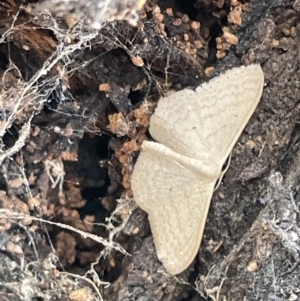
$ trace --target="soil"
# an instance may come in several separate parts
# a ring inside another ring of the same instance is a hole
[[[299,115],[299,89],[300,1],[282,0],[203,0],[181,1],[174,0],[124,1],[90,1],[90,7],[83,1],[31,1],[5,0],[0,3],[0,201],[0,300],[75,300],[199,301],[204,300],[300,300],[299,233],[300,138]],[[252,63],[260,63],[265,75],[265,88],[259,105],[233,150],[230,166],[213,197],[199,253],[191,266],[177,277],[167,274],[157,258],[146,214],[135,204],[130,187],[130,177],[143,140],[148,138],[149,119],[160,97],[187,87],[193,88],[231,67]],[[136,10],[140,17],[136,23]]]

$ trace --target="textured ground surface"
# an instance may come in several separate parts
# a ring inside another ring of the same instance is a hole
[[[69,4],[60,6],[54,0],[47,14],[40,15],[41,7],[34,7],[35,3],[6,0],[0,3],[0,164],[0,300],[163,300],[300,300],[299,279],[299,159],[299,89],[300,1],[277,0],[227,1],[222,0],[166,1],[148,1],[140,13],[140,22],[134,28],[124,20],[107,24],[98,32],[92,29],[108,19],[125,19],[134,24],[135,12],[144,2],[129,1],[127,6],[117,6],[118,2],[107,1],[109,10],[104,16],[94,12],[103,9],[94,2],[90,10],[84,6]],[[176,277],[167,275],[157,259],[146,215],[131,200],[129,178],[142,141],[148,136],[149,119],[159,97],[171,90],[195,87],[204,80],[232,67],[251,63],[261,63],[265,76],[265,89],[260,103],[233,151],[230,167],[213,197],[199,254],[190,268]],[[79,18],[87,14],[84,26]]]

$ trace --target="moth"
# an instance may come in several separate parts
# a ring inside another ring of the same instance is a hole
[[[199,249],[211,200],[216,182],[222,177],[222,167],[257,106],[262,94],[264,83],[263,71],[259,65],[250,65],[232,69],[199,86],[196,90],[185,89],[159,100],[157,107],[150,120],[150,135],[158,142],[148,141],[143,141],[140,154],[134,168],[131,179],[131,186],[135,200],[142,209],[147,212],[157,254],[168,273],[175,275],[185,270],[194,259]]]

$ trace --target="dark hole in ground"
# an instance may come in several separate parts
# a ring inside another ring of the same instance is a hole
[[[208,44],[209,52],[207,60],[205,64],[206,68],[208,66],[214,65],[217,61],[216,55],[217,51],[216,38],[222,34],[222,29],[221,25],[216,22],[210,29],[210,34],[211,38]]]
[[[6,175],[3,173],[1,173],[0,176],[0,190],[7,190],[7,182],[4,176]]]
[[[168,1],[161,1],[160,6],[162,10],[164,10],[168,8],[173,8],[174,12],[180,12],[186,14],[191,18],[189,19],[196,19],[196,18],[198,14],[198,10],[195,8],[196,0],[184,0],[186,1],[178,0],[170,0]]]
[[[19,69],[25,81],[29,81],[31,77],[35,74],[37,70],[39,70],[41,66],[33,59],[35,56],[33,52],[31,51],[28,52],[24,51],[20,51],[19,53],[21,60],[20,58],[21,65],[20,63]]]
[[[116,281],[119,277],[122,271],[122,268],[120,264],[117,264],[112,270],[108,271],[107,269],[108,263],[108,258],[104,259],[102,263],[103,271],[100,275],[102,277],[103,281],[106,281],[112,283]]]
[[[178,0],[174,0],[174,2],[175,8],[176,8],[181,12],[188,15],[190,18],[191,19],[196,19],[197,15],[198,15],[198,11],[195,7],[194,5],[196,4],[196,0],[184,0],[186,1]]]
[[[1,50],[0,55],[0,68],[1,70],[5,70],[9,62],[7,58],[7,55],[3,52]]]
[[[110,180],[108,174],[108,167],[100,167],[99,161],[109,159],[110,153],[108,145],[109,141],[109,137],[105,134],[97,136],[93,136],[85,134],[79,143],[78,152],[78,171],[84,178],[81,189],[82,197],[87,200],[86,205],[78,210],[81,218],[90,214],[96,214],[96,222],[104,222],[105,219],[109,214],[101,203],[101,198],[108,195],[107,189],[110,185]]]
[[[98,136],[97,141],[96,149],[96,153],[100,161],[101,160],[105,160],[109,159],[111,155],[111,151],[108,145],[110,140],[110,136],[104,133],[100,133],[102,134]]]
[[[104,223],[107,216],[108,218],[110,214],[104,207],[101,203],[100,198],[106,195],[107,189],[109,185],[106,185],[98,188],[91,187],[87,187],[83,188],[81,193],[83,198],[87,200],[87,204],[82,208],[78,209],[79,215],[80,213],[80,218],[83,219],[87,215],[95,215],[96,217],[96,222],[99,222]]]
[[[187,292],[187,296],[184,296],[184,297],[179,300],[181,301],[209,301],[212,299],[206,299],[201,297],[198,292],[195,291],[191,289],[191,290],[188,294]]]
[[[20,42],[16,41],[13,42],[15,43],[10,43],[9,50],[10,55],[12,60],[17,63],[16,64],[16,65],[20,72],[24,80],[27,81],[33,76],[38,69],[42,67],[41,58],[38,58],[36,54],[33,50],[26,51],[24,50],[20,50],[19,46]]]
[[[12,126],[7,130],[2,139],[5,146],[9,148],[13,147],[17,140],[18,140],[19,136],[19,127],[15,125]]]
[[[141,102],[146,95],[146,93],[140,90],[133,91],[131,90],[128,96],[128,97],[131,101],[132,105],[134,106]]]
[[[49,96],[46,103],[45,102],[44,107],[42,113],[50,114],[53,113],[53,110],[56,110],[60,101],[57,91],[52,91]]]

